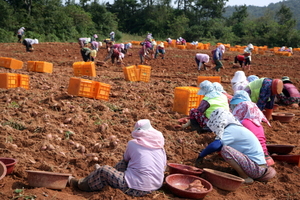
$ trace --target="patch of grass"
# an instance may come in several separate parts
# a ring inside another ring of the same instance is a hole
[[[65,136],[67,140],[71,138],[69,137],[75,133],[71,131],[70,131],[66,131],[65,134]]]
[[[34,200],[38,197],[35,195],[29,194],[25,194],[25,192],[24,188],[22,189],[15,189],[14,193],[18,194],[18,196],[16,196],[10,199],[11,200],[17,199],[21,198],[27,200]]]
[[[14,121],[8,121],[0,123],[4,126],[7,125],[13,128],[19,130],[23,130],[27,128],[22,124]]]
[[[119,111],[123,110],[121,109],[117,106],[114,104],[107,103],[106,106],[111,110],[115,112]]]
[[[19,108],[19,104],[17,102],[13,101],[12,101],[8,107],[11,108]]]

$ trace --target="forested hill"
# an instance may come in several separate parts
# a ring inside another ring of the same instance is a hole
[[[293,18],[297,21],[297,29],[300,30],[300,11],[299,13],[300,7],[300,0],[283,0],[283,1],[276,3],[272,3],[267,6],[262,7],[256,6],[247,6],[247,10],[250,18],[258,18],[263,16],[266,12],[270,12],[274,13],[278,11],[280,9],[281,5],[282,4],[283,4],[288,7],[289,7],[293,14]],[[224,17],[230,17],[233,13],[235,10],[235,6],[229,6],[225,8],[226,10]]]

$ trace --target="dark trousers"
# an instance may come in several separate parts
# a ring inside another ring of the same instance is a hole
[[[27,46],[26,47],[26,51],[29,52],[30,52],[30,48],[32,48],[32,45],[30,44],[25,40],[23,40],[23,45]]]
[[[243,64],[243,61],[238,60],[237,55],[234,59],[234,63],[240,62],[239,63],[242,68]]]
[[[82,57],[84,61],[85,62],[86,62],[90,60],[90,53],[86,55],[86,52],[82,51],[81,52]]]

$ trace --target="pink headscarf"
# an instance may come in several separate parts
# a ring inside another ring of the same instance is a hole
[[[151,126],[150,120],[146,119],[142,119],[137,122],[136,123],[133,131],[132,132],[133,141],[140,145],[145,147],[157,149],[158,148],[164,148],[164,139],[163,134],[159,131],[158,131]]]
[[[248,101],[239,102],[232,112],[235,117],[240,121],[245,120],[243,119],[248,119],[254,123],[255,125],[260,126],[262,121],[266,122],[269,126],[271,126],[269,122],[265,116],[255,103]]]

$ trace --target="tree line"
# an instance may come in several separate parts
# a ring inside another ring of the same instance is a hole
[[[279,9],[273,10],[267,9],[261,17],[254,18],[249,15],[247,6],[235,6],[234,10],[230,16],[224,17],[228,0],[177,0],[173,1],[169,0],[116,0],[112,3],[99,3],[98,0],[91,1],[87,0],[80,0],[78,3],[73,0],[4,0],[0,2],[0,42],[16,42],[16,32],[21,26],[26,28],[25,37],[32,38],[37,38],[42,42],[73,42],[82,37],[88,37],[96,33],[101,38],[107,38],[112,30],[116,33],[116,40],[120,40],[124,33],[135,35],[143,36],[150,32],[157,39],[163,40],[169,37],[175,39],[181,36],[189,42],[195,41],[202,42],[240,44],[246,44],[250,42],[258,46],[267,45],[271,47],[278,46],[289,46],[296,47],[300,46],[300,32],[296,28],[297,22],[290,8],[281,2]]]

